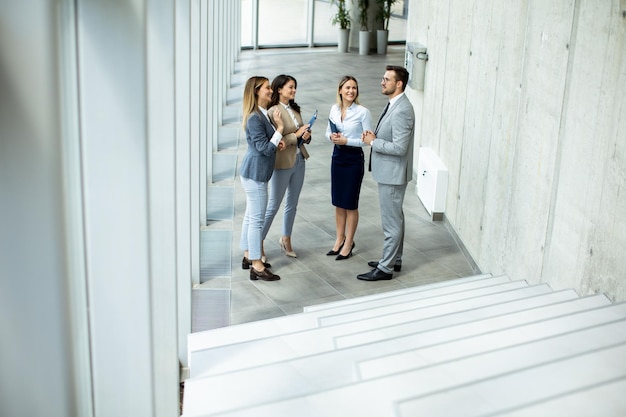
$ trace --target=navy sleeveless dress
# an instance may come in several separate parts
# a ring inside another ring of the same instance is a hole
[[[357,210],[361,186],[364,174],[364,154],[362,148],[342,145],[334,145],[334,148],[331,163],[331,194],[333,206],[349,210]]]

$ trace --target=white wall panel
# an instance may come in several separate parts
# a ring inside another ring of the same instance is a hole
[[[175,87],[176,147],[175,151],[176,159],[176,215],[177,267],[178,335],[178,350],[179,360],[183,367],[187,367],[187,336],[191,331],[191,286],[194,275],[199,283],[199,262],[195,265],[193,261],[199,257],[193,256],[194,250],[199,254],[199,234],[196,220],[199,207],[193,205],[195,193],[192,192],[192,171],[190,110],[191,106],[190,75],[191,71],[190,62],[190,37],[191,25],[190,0],[175,1],[176,6],[175,33],[176,41],[175,48],[176,82]],[[191,242],[195,231],[196,238],[195,244]]]
[[[200,30],[202,19],[200,8],[200,0],[190,0],[190,110],[189,114],[190,124],[190,151],[191,211],[192,221],[195,226],[205,225],[206,219],[206,205],[202,190],[205,188],[205,180],[206,174],[201,168],[200,159],[201,151],[200,147],[201,141],[201,82],[200,59],[201,43]],[[192,276],[192,284],[200,284],[200,227],[191,227],[191,236]]]
[[[448,24],[448,32],[445,36],[447,43],[446,59],[441,122],[441,139],[439,145],[439,153],[447,155],[444,164],[448,167],[450,174],[449,189],[449,197],[446,204],[447,215],[453,218],[457,217],[457,207],[460,201],[469,197],[460,194],[460,173],[462,169],[464,127],[464,120],[468,111],[466,97],[468,93],[470,55],[472,36],[472,12],[476,1],[469,1],[460,3],[451,2]],[[450,114],[455,114],[455,117],[446,117]]]
[[[149,0],[146,4],[146,31],[147,35],[146,58],[147,94],[146,98],[148,137],[148,184],[149,206],[150,291],[152,355],[152,392],[154,404],[154,417],[166,417],[179,414],[179,371],[177,329],[177,276],[176,201],[176,176],[175,105],[174,1],[169,0]]]
[[[615,299],[625,299],[625,261],[622,255],[626,250],[624,181],[626,174],[624,111],[626,68],[626,37],[623,1],[604,1],[597,4],[575,0],[544,2],[532,0],[511,4],[482,0],[476,0],[471,7],[432,0],[410,9],[411,30],[408,40],[426,44],[429,55],[418,138],[423,146],[432,146],[449,169],[450,177],[446,217],[483,271],[507,274],[513,278],[546,281],[557,287],[574,287],[585,293],[605,291]],[[454,57],[464,50],[465,45],[471,45],[472,55],[468,61]]]
[[[174,64],[173,57],[173,2],[156,0],[148,2],[121,2],[109,3],[79,2],[77,7],[82,144],[83,156],[85,227],[92,355],[94,408],[96,416],[120,415],[149,416],[166,415],[177,411],[177,394],[178,375],[176,343],[175,219],[174,196],[175,171],[173,101]]]
[[[110,3],[78,2],[78,22],[81,122],[83,142],[83,167],[85,186],[85,222],[92,350],[94,404],[96,416],[123,415],[147,416],[154,414],[150,385],[152,377],[150,301],[148,160],[147,135],[145,36],[145,4],[125,2]],[[117,401],[109,400],[114,392]]]
[[[200,173],[199,195],[200,215],[199,224],[205,226],[207,217],[206,190],[207,184],[212,181],[212,157],[209,158],[211,146],[209,135],[212,128],[213,93],[212,84],[213,80],[211,76],[212,67],[209,63],[209,57],[212,53],[212,38],[213,34],[211,21],[212,14],[211,12],[216,3],[200,0],[197,9],[197,15],[199,19],[198,36],[198,49],[193,53],[198,54],[199,66],[199,79],[198,84],[192,84],[193,88],[199,88],[199,137],[198,150],[195,156],[198,160]],[[192,36],[197,35],[192,32]]]
[[[77,413],[74,389],[76,381],[72,372],[74,348],[71,342],[71,300],[67,281],[73,265],[67,251],[68,236],[66,229],[62,128],[60,107],[59,78],[58,17],[52,2],[1,2],[0,8],[0,229],[0,331],[3,335],[0,356],[0,416],[40,416],[63,417]]]
[[[535,281],[540,280],[550,212],[553,189],[557,185],[555,181],[556,157],[559,145],[558,141],[569,54],[568,46],[574,12],[574,1],[549,2],[531,1],[527,24],[521,98],[516,149],[513,189],[509,221],[509,236],[506,246],[506,269],[518,271],[519,276]]]
[[[624,246],[626,200],[620,190],[625,182],[624,167],[624,151],[626,140],[624,125],[624,106],[619,104],[618,97],[624,97],[626,78],[626,42],[623,29],[624,21],[616,10],[616,4],[607,2],[601,5],[592,5],[583,2],[580,6],[576,35],[570,46],[572,53],[571,70],[565,106],[566,121],[562,129],[562,151],[559,187],[557,191],[549,255],[546,259],[546,277],[562,285],[573,279],[580,282],[584,293],[593,293],[606,288],[611,290],[617,299],[626,297],[624,285],[620,285],[612,275],[613,270],[626,270],[626,261],[621,250]]]
[[[498,3],[499,12],[494,14],[494,18],[500,21],[500,33],[493,34],[498,40],[497,48],[498,52],[497,72],[494,81],[496,87],[493,108],[493,115],[490,130],[492,138],[489,145],[489,169],[486,181],[487,192],[485,203],[481,246],[472,248],[476,261],[494,274],[503,272],[505,266],[503,261],[508,233],[508,221],[512,198],[514,175],[515,146],[518,134],[517,127],[521,96],[522,74],[528,5],[528,0],[512,4]],[[471,105],[478,106],[478,102]]]
[[[220,67],[221,83],[230,78],[228,66],[202,48],[212,27],[206,13],[200,21],[198,10],[210,2],[157,0],[124,0],[112,2],[77,1],[3,3],[0,7],[0,132],[0,212],[3,223],[0,239],[0,303],[2,310],[1,330],[12,342],[4,345],[0,359],[0,415],[18,416],[166,416],[178,414],[179,362],[184,363],[186,337],[191,325],[191,284],[199,279],[199,234],[202,203],[206,194],[206,170],[201,173],[201,146],[206,150],[206,114],[201,112],[201,98],[208,100],[208,67]],[[237,21],[234,4],[230,1],[213,20]],[[234,46],[224,35],[218,38],[225,57],[235,57]],[[204,80],[200,71],[200,58],[204,58]],[[200,80],[207,87],[201,97]]]
[[[425,39],[418,38],[414,40],[426,46],[429,57],[425,72],[425,78],[423,114],[418,127],[421,131],[422,143],[416,143],[416,147],[423,146],[431,147],[436,153],[440,152],[442,136],[441,132],[442,126],[442,111],[444,96],[443,92],[445,85],[448,42],[447,36],[448,28],[449,1],[439,1],[426,4],[420,10],[423,14],[418,15],[418,20],[425,31]]]

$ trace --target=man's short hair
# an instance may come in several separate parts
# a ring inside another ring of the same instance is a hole
[[[402,82],[402,91],[404,91],[407,85],[409,77],[409,73],[408,73],[407,69],[401,66],[388,65],[386,68],[387,71],[394,71],[396,75],[397,80]]]

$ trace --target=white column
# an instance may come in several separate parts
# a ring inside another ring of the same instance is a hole
[[[177,412],[178,371],[176,367],[175,266],[173,192],[175,177],[174,165],[173,96],[173,3],[169,1],[128,1],[110,2],[78,1],[77,6],[78,49],[79,64],[85,240],[91,338],[94,410],[96,416],[159,416]]]
[[[174,27],[175,9],[174,0],[148,0],[146,4],[147,61],[144,70],[147,80],[147,95],[144,104],[147,110],[147,125],[148,173],[150,274],[149,278],[152,351],[152,393],[155,410],[153,416],[158,417],[176,416],[179,412],[179,392],[176,388],[179,380],[177,298],[177,262],[176,187],[178,170],[176,164],[175,99],[175,34]]]
[[[207,195],[206,186],[212,179],[212,159],[208,158],[207,149],[208,134],[211,124],[210,116],[212,109],[211,78],[209,75],[212,69],[208,62],[210,54],[210,48],[209,50],[211,32],[208,23],[210,20],[209,11],[215,2],[200,1],[199,9],[200,23],[199,33],[200,37],[199,42],[199,46],[200,78],[199,82],[200,96],[200,111],[199,115],[200,123],[199,152],[197,155],[199,159],[201,177],[200,182],[200,225],[206,225],[207,209],[206,199]]]
[[[213,94],[210,95],[213,99],[213,111],[210,116],[212,120],[209,140],[211,141],[213,152],[217,152],[218,146],[218,129],[222,122],[223,107],[225,103],[224,96],[224,85],[228,68],[228,63],[225,52],[226,48],[225,37],[231,32],[226,32],[226,25],[228,17],[226,14],[226,5],[222,2],[213,2],[213,12],[211,15],[210,31],[213,39],[213,51],[212,56],[214,60],[211,66],[213,73]]]
[[[170,0],[102,2],[15,2],[0,6],[1,39],[0,112],[0,190],[1,248],[0,253],[2,334],[9,337],[0,357],[0,415],[93,416],[166,416],[178,414],[178,385],[176,287],[175,143],[174,138],[174,2]]]
[[[187,367],[187,336],[191,331],[191,287],[194,276],[199,281],[199,264],[198,260],[199,248],[199,227],[196,221],[199,208],[194,203],[197,199],[197,193],[192,188],[193,183],[191,169],[192,165],[191,144],[191,125],[190,120],[191,102],[190,80],[191,68],[190,61],[191,57],[190,52],[191,17],[190,0],[177,0],[175,13],[176,65],[175,109],[176,117],[176,205],[177,277],[178,317],[178,350],[179,360],[183,367]]]
[[[20,2],[3,2],[0,6],[0,63],[0,196],[0,321],[2,344],[0,356],[0,416],[45,416],[56,417],[77,415],[74,390],[77,383],[72,371],[73,346],[72,342],[71,299],[67,281],[70,269],[67,253],[68,233],[65,222],[66,203],[64,189],[63,144],[60,109],[58,42],[58,16],[55,12],[56,2],[24,1]]]
[[[200,0],[190,0],[190,109],[189,113],[190,127],[190,182],[191,216],[192,220],[191,235],[192,279],[192,284],[200,284],[200,226],[206,224],[206,184],[204,180],[206,174],[201,168],[201,146],[202,141],[201,134],[201,73],[200,69],[201,33],[200,29],[202,21]]]

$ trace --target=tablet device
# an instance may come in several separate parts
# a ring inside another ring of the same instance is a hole
[[[318,112],[316,109],[308,123],[309,125],[308,131],[311,131],[311,128],[315,122],[317,118]]]
[[[335,123],[330,119],[329,118],[329,123],[331,130],[332,133],[339,133],[341,132]]]

